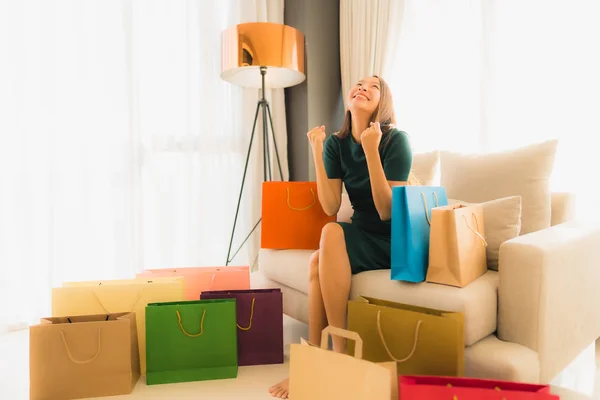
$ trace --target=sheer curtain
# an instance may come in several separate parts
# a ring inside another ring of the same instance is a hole
[[[598,219],[600,213],[594,210],[594,199],[600,197],[600,187],[590,179],[593,173],[600,170],[600,159],[595,155],[594,138],[600,134],[600,121],[597,117],[600,106],[600,54],[597,50],[600,39],[600,2],[593,0],[560,1],[556,0],[490,1],[485,0],[406,0],[404,19],[393,68],[394,72],[388,79],[392,85],[400,127],[410,134],[416,151],[441,149],[465,152],[503,150],[553,138],[559,138],[559,148],[552,181],[552,190],[575,192],[578,199],[578,214]]]
[[[255,101],[246,104],[248,93],[219,79],[220,31],[243,20],[254,8],[243,0],[202,1],[130,0],[111,2],[96,0],[24,0],[0,3],[0,139],[0,267],[0,330],[15,329],[49,313],[51,287],[73,280],[130,278],[140,269],[224,264],[249,136],[248,106],[254,111]],[[243,208],[238,229],[247,232],[253,224],[251,201]],[[247,264],[254,250],[249,246],[236,257],[235,264]],[[280,154],[286,162],[285,144],[279,144]]]
[[[343,100],[346,105],[346,96],[355,82],[366,76],[375,75],[381,75],[386,76],[391,72],[390,68],[394,59],[393,55],[401,33],[401,28],[404,5],[404,0],[340,0],[340,57]]]

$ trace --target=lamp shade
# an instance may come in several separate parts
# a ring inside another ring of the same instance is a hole
[[[252,88],[261,88],[262,82],[260,67],[266,67],[265,86],[269,88],[283,88],[295,85],[305,81],[304,66],[304,36],[299,30],[283,24],[256,22],[239,24],[223,31],[221,38],[221,78],[235,85]]]

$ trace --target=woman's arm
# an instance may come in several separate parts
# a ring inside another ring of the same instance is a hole
[[[375,205],[376,208],[381,220],[388,220],[391,218],[392,186],[401,185],[405,185],[407,182],[388,181],[385,175],[380,156],[378,151],[365,151],[366,160],[369,173],[372,194]]]
[[[325,145],[325,136],[324,126],[313,128],[307,135],[312,149],[316,175],[317,187],[319,201],[325,213],[330,216],[337,214],[341,204],[341,190],[342,186],[341,173],[338,168],[335,168],[336,160],[339,165],[339,156],[334,155],[336,154],[331,142]],[[327,156],[330,171],[335,177],[330,179],[327,172],[324,159]],[[340,175],[339,179],[337,175]]]
[[[374,203],[381,220],[387,220],[391,219],[392,186],[406,185],[412,162],[412,153],[408,141],[404,136],[392,139],[386,146],[383,156],[380,156],[379,149],[379,145],[382,135],[378,124],[374,124],[360,137],[362,142],[370,178],[371,188]]]
[[[324,211],[329,217],[337,214],[341,205],[341,193],[342,183],[341,179],[329,179],[326,172],[323,157],[323,152],[322,149],[320,155],[313,153],[316,175],[317,187],[319,200]]]

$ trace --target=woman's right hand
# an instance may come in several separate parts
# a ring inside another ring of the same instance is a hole
[[[326,136],[325,131],[325,126],[320,126],[312,129],[307,133],[307,136],[311,145],[313,152],[323,152],[323,144],[325,140]]]

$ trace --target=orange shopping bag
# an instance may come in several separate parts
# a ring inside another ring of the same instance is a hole
[[[269,249],[318,249],[321,231],[325,224],[336,221],[336,216],[327,216],[322,208],[318,198],[316,182],[264,182],[262,188],[262,212],[261,247]]]
[[[226,290],[250,290],[250,274],[248,266],[234,267],[226,267],[204,267],[165,269],[149,269],[137,274],[137,278],[149,279],[160,277],[183,277],[185,285],[185,300],[200,300],[200,295],[203,291]]]

